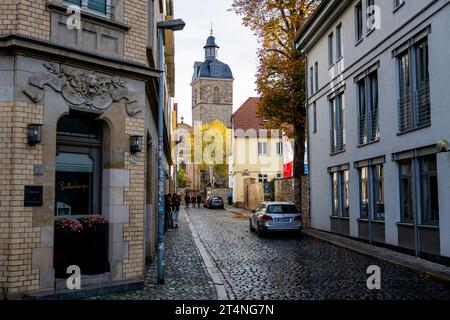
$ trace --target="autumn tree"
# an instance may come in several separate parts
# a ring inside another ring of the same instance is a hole
[[[295,47],[295,40],[298,32],[320,3],[320,0],[234,0],[230,10],[242,17],[243,25],[250,28],[257,37],[259,42],[258,57],[259,62],[256,83],[258,92],[261,99],[258,108],[258,114],[267,120],[266,128],[283,128],[289,135],[295,135],[294,164],[294,176],[299,187],[300,178],[304,175],[304,160],[306,135],[305,82],[305,60]],[[301,204],[300,196],[295,202]]]

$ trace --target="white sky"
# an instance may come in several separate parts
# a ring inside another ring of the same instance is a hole
[[[257,41],[251,30],[242,26],[240,17],[234,13],[226,11],[231,7],[232,0],[174,0],[175,18],[182,18],[186,24],[185,30],[174,33],[176,49],[175,56],[176,80],[176,89],[174,102],[178,103],[179,117],[183,116],[186,123],[192,123],[192,101],[190,84],[192,80],[194,61],[204,61],[204,46],[209,35],[212,21],[217,44],[220,46],[219,53],[219,60],[230,65],[235,79],[234,86],[234,98],[233,109],[236,110],[246,101],[248,97],[257,96],[255,81],[255,76],[257,69]]]

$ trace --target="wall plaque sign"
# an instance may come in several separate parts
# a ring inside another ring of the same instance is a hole
[[[25,186],[24,199],[24,206],[27,207],[38,207],[43,205],[43,187],[41,186]]]
[[[44,166],[40,165],[35,165],[34,168],[34,175],[37,176],[43,176],[44,174]]]

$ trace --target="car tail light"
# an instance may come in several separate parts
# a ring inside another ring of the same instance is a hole
[[[273,218],[272,217],[267,215],[263,215],[261,218],[262,221],[273,221]]]

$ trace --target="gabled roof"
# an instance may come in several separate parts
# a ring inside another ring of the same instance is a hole
[[[263,128],[263,123],[262,119],[258,116],[257,111],[257,107],[261,99],[257,97],[251,97],[232,115],[233,127],[235,130],[240,129],[246,130],[251,129],[258,130]]]

